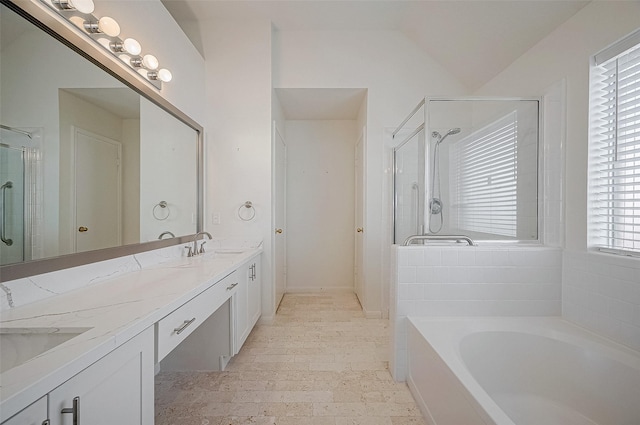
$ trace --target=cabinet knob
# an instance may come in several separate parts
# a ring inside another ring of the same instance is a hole
[[[80,226],[78,229],[79,232],[87,232],[88,230],[88,228],[84,226]]]
[[[281,234],[283,233],[283,229],[279,228],[275,230],[276,235],[277,234]]]
[[[357,228],[357,232],[359,233],[363,233],[363,231],[364,231],[362,227],[358,227],[360,228]]]

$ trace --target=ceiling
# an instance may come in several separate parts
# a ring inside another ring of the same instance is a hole
[[[221,1],[215,0],[163,0],[164,4],[199,51],[203,53],[202,31],[206,31],[206,22],[213,20],[238,21],[260,19],[270,19],[275,29],[280,31],[299,30],[398,30],[414,42],[428,55],[437,61],[471,91],[481,87],[543,38],[590,2],[579,0],[506,0],[489,1],[479,0],[425,0],[419,1],[385,0],[287,0],[281,1],[259,0],[248,1],[240,0]]]
[[[277,88],[275,91],[284,114],[285,118],[289,120],[356,120],[362,106],[367,90],[363,89],[339,88]]]

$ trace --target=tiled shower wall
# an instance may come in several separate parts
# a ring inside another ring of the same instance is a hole
[[[562,315],[567,319],[635,349],[640,351],[640,259],[588,252],[565,251],[563,260]]]
[[[538,247],[485,247],[481,246],[439,247],[412,246],[408,247],[394,246],[392,253],[392,286],[390,304],[390,317],[392,328],[392,351],[390,368],[396,381],[404,381],[406,373],[406,316],[541,316],[561,314],[562,265],[562,250],[558,248]]]

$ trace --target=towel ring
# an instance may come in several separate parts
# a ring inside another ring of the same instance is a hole
[[[170,216],[171,212],[166,201],[160,201],[159,203],[154,206],[152,211],[153,217],[157,220],[161,221],[165,220]],[[166,215],[162,218],[162,214],[158,214],[164,209],[166,209]]]
[[[247,201],[239,207],[238,211],[238,215],[241,220],[245,221],[249,221],[255,218],[256,212],[255,208],[253,206],[251,201]],[[249,211],[243,214],[243,208],[244,208]]]

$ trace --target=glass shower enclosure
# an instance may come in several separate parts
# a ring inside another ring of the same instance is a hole
[[[538,206],[539,189],[540,99],[508,98],[425,98],[394,131],[393,170],[393,221],[394,243],[399,244],[414,235],[465,235],[475,240],[510,241],[538,241],[539,215]]]
[[[40,156],[40,149],[32,147],[39,142],[40,136],[39,130],[28,131],[7,126],[0,124],[0,265],[12,264],[32,259],[33,255],[32,237],[33,231],[33,220],[35,213],[41,202],[36,202],[39,194],[32,189],[36,187],[37,166]]]

